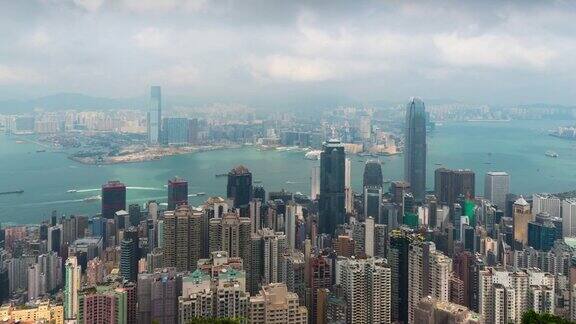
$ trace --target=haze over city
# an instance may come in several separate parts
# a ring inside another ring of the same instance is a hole
[[[502,105],[539,103],[573,105],[576,95],[572,88],[576,80],[575,2],[569,1],[301,1],[121,0],[38,0],[34,1],[5,1],[1,3],[0,42],[0,101],[25,100],[62,93],[78,93],[90,96],[110,98],[145,98],[145,88],[151,84],[162,84],[173,102],[182,105],[216,102],[237,102],[270,108],[304,105],[317,106],[336,103],[402,102],[415,95],[432,100]]]

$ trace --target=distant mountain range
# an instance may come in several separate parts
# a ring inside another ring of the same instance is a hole
[[[0,101],[0,112],[5,113],[21,113],[27,111],[31,111],[35,109],[52,110],[72,109],[81,110],[108,109],[130,108],[132,109],[141,108],[145,106],[147,102],[144,98],[125,98],[119,99],[96,97],[75,93],[60,93],[57,94],[45,96],[29,100],[18,100]]]
[[[47,111],[70,109],[81,110],[135,109],[144,109],[148,104],[148,97],[118,98],[108,98],[91,96],[79,93],[59,93],[27,100],[10,100],[0,101],[0,113],[24,113],[39,109]],[[294,111],[302,110],[307,111],[311,108],[325,108],[345,105],[356,106],[364,106],[389,107],[405,104],[401,102],[382,100],[376,100],[364,101],[335,94],[310,93],[295,97],[289,96],[285,97],[280,94],[276,93],[274,99],[261,97],[251,98],[243,98],[229,99],[233,102],[241,102],[257,109],[277,108],[282,110],[286,109]],[[165,99],[163,106],[167,108],[174,106],[184,106],[208,104],[216,102],[227,102],[222,98],[204,98],[178,96]],[[492,106],[503,108],[508,107],[529,108],[533,109],[544,108],[553,108],[576,109],[576,106],[566,106],[554,104],[539,104],[528,104],[497,106]],[[429,105],[457,104],[462,102],[450,99],[435,99],[427,98],[425,102]]]

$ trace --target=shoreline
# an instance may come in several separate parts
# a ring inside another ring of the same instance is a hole
[[[106,165],[127,164],[160,160],[166,157],[198,153],[220,150],[241,148],[241,145],[217,145],[215,146],[208,146],[172,148],[148,148],[143,151],[133,152],[129,154],[109,157],[100,160],[101,156],[95,157],[79,157],[68,154],[67,158],[75,162],[86,165]]]

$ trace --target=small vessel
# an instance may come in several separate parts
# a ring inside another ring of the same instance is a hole
[[[68,192],[66,193],[75,193],[79,190],[75,189],[71,189],[66,191]]]
[[[215,177],[225,177],[229,174],[225,173],[219,173],[221,174],[216,174]]]
[[[441,163],[435,163],[436,166],[440,166],[443,164]]]
[[[258,184],[263,182],[260,180],[254,180],[253,183]]]
[[[40,150],[36,150],[36,153],[42,153],[47,151],[44,149]]]
[[[544,154],[548,157],[557,158],[558,156],[559,155],[555,152],[551,151],[548,151]]]
[[[199,192],[195,194],[198,196],[203,196],[207,193],[203,192]]]
[[[318,150],[313,150],[311,151],[310,151],[305,154],[305,158],[309,160],[319,160],[321,155],[322,151]]]
[[[389,179],[385,179],[387,180],[384,180],[385,185],[386,184],[391,183],[391,180]]]
[[[16,190],[12,191],[8,191],[0,192],[0,195],[17,194],[21,194],[25,191],[21,190]]]
[[[101,196],[99,195],[95,196],[93,196],[87,197],[83,199],[84,202],[88,202],[97,201],[101,200]]]

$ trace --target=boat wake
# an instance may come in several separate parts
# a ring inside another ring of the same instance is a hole
[[[80,193],[93,192],[102,190],[99,188],[95,188],[93,189],[85,189],[77,190],[74,192]]]
[[[157,191],[163,191],[166,189],[162,188],[146,187],[126,187],[127,189],[132,190],[140,190]]]
[[[74,203],[83,202],[84,200],[83,198],[81,199],[62,200],[54,201],[41,202],[33,203],[29,203],[24,206],[35,206],[54,205],[63,204]]]

